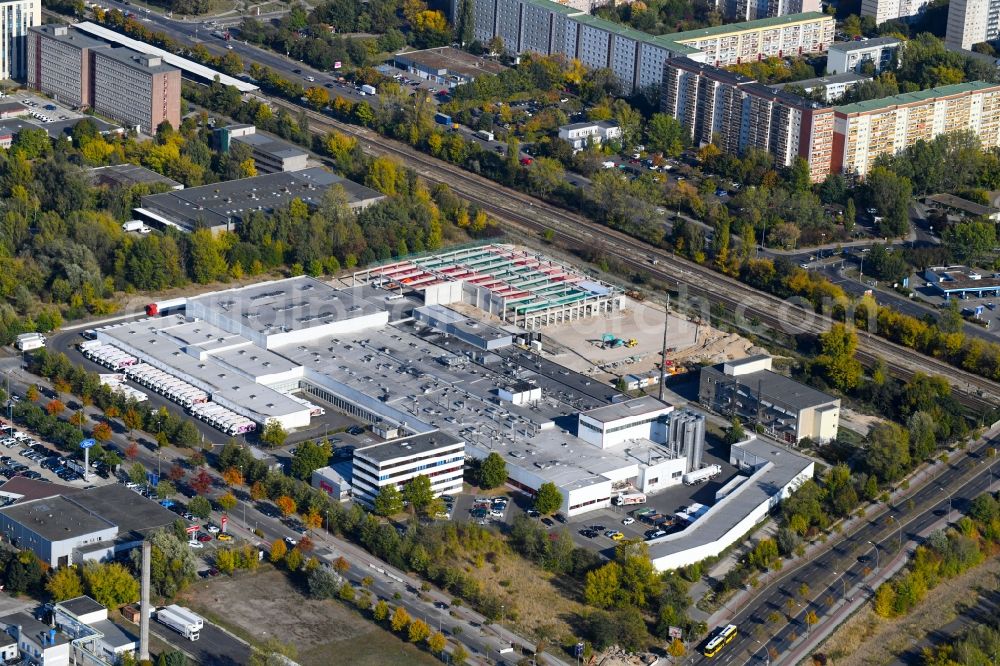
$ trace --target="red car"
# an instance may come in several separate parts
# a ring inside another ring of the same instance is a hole
[[[212,536],[208,534],[204,533],[198,533],[196,539],[198,541],[203,543],[212,541]]]
[[[533,159],[529,157],[524,157],[520,159],[520,164],[524,166],[528,166],[532,164],[533,163]]]

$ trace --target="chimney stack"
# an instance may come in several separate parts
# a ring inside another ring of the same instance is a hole
[[[150,580],[151,544],[147,541],[142,542],[141,587],[140,612],[140,636],[139,662],[150,661],[149,644],[150,598]]]

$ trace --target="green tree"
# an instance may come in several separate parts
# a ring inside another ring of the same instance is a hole
[[[855,202],[853,198],[849,198],[845,207],[845,212],[843,222],[844,229],[847,233],[851,233],[857,221],[857,211]]]
[[[181,591],[196,578],[196,566],[195,557],[186,540],[178,539],[171,529],[159,529],[150,534],[148,538],[151,545],[151,584],[153,593],[160,597],[171,598]],[[132,553],[132,570],[139,570],[141,566],[141,549],[134,549]]]
[[[971,221],[955,223],[947,227],[942,235],[942,241],[945,247],[950,250],[955,260],[970,266],[979,266],[988,258],[992,256],[997,244],[996,224],[991,221],[982,221],[975,220]]]
[[[831,326],[830,330],[820,335],[820,343],[821,353],[816,360],[817,365],[822,369],[825,376],[832,386],[844,391],[850,390],[858,386],[862,377],[862,370],[860,362],[855,358],[857,346],[857,335],[853,328],[849,328],[843,324],[837,323]]]
[[[451,655],[452,664],[453,663],[457,666],[464,666],[469,658],[469,654],[465,647],[461,644],[456,644],[452,650]]]
[[[291,463],[291,473],[295,477],[306,481],[310,480],[313,471],[327,465],[332,452],[328,442],[305,441],[297,447]]]
[[[77,567],[61,567],[52,572],[46,584],[46,589],[52,596],[54,601],[62,601],[83,595],[83,585]]]
[[[646,145],[648,149],[661,152],[666,156],[673,157],[680,155],[684,148],[687,135],[679,121],[666,113],[654,113],[646,126]]]
[[[116,562],[110,563],[87,563],[83,569],[83,578],[86,585],[88,595],[103,605],[109,608],[116,608],[139,600],[139,582],[124,565]]]
[[[129,469],[129,477],[132,482],[138,484],[142,484],[146,482],[146,468],[140,463],[134,463]]]
[[[261,442],[270,447],[275,448],[282,446],[285,442],[287,437],[287,433],[278,421],[272,419],[267,422],[260,437]]]
[[[885,483],[891,483],[901,479],[910,466],[911,461],[908,432],[897,424],[890,422],[880,422],[869,430],[867,451],[864,458],[866,466],[869,472]]]
[[[562,165],[558,160],[547,157],[537,157],[533,162],[527,172],[527,178],[530,188],[542,197],[546,197],[559,187],[565,181],[565,171]]]
[[[481,488],[486,489],[490,489],[498,487],[504,484],[507,479],[507,474],[506,463],[502,456],[495,452],[491,452],[481,464],[479,469],[478,482]]]
[[[185,654],[177,650],[167,651],[161,652],[156,662],[157,666],[188,666],[187,658]]]
[[[195,280],[203,285],[226,277],[228,269],[223,253],[224,249],[219,238],[214,235],[210,229],[202,228],[192,232],[190,237],[191,257],[191,273]]]
[[[621,566],[616,562],[610,562],[603,566],[587,573],[585,578],[584,599],[587,605],[599,608],[610,608],[617,604],[621,591]]]
[[[203,520],[208,518],[211,513],[211,502],[206,498],[201,496],[193,497],[188,504],[188,511],[198,518]]]
[[[231,492],[227,492],[217,498],[217,502],[222,510],[227,513],[233,510],[237,504],[237,499]]]
[[[431,484],[430,478],[425,475],[418,475],[409,481],[404,488],[403,495],[404,498],[416,512],[422,512],[434,501],[434,495]]]
[[[535,507],[538,512],[544,515],[549,515],[558,511],[562,507],[563,498],[561,493],[554,483],[546,482],[539,487],[535,501]]]
[[[891,170],[881,166],[877,166],[871,169],[865,180],[864,189],[867,199],[879,212],[883,219],[879,226],[880,232],[889,237],[895,237],[905,234],[909,227],[908,207],[912,196],[912,186],[910,180],[904,176],[899,176]]]
[[[380,489],[374,500],[373,506],[375,513],[381,516],[388,517],[396,514],[403,510],[403,499],[401,494],[394,484],[388,484]]]

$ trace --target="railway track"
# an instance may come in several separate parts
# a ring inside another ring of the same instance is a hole
[[[719,304],[747,321],[755,320],[768,327],[792,335],[817,335],[827,330],[833,322],[829,317],[815,313],[805,301],[797,303],[767,294],[701,265],[681,258],[585,218],[501,185],[451,164],[425,155],[406,145],[384,137],[371,130],[344,123],[325,115],[282,100],[271,99],[273,103],[296,113],[304,111],[310,122],[310,131],[319,135],[334,130],[358,139],[366,153],[400,158],[429,182],[446,184],[462,197],[484,209],[514,230],[534,237],[550,229],[555,239],[573,248],[598,248],[627,267],[648,273],[688,300],[688,304],[703,308],[707,319],[712,304]],[[859,331],[857,358],[870,367],[878,358],[884,360],[895,377],[907,380],[918,372],[942,375],[949,381],[956,396],[962,403],[977,410],[992,409],[1000,404],[1000,384],[864,331]]]

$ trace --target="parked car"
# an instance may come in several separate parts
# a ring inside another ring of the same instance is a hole
[[[229,534],[225,533],[220,533],[215,537],[220,541],[231,541],[233,540],[233,536]]]
[[[621,521],[623,525],[627,526],[632,524],[635,522],[634,518],[630,517],[626,517]]]
[[[203,549],[205,545],[201,542],[197,540],[191,540],[188,542],[188,546],[192,548],[199,549]]]

